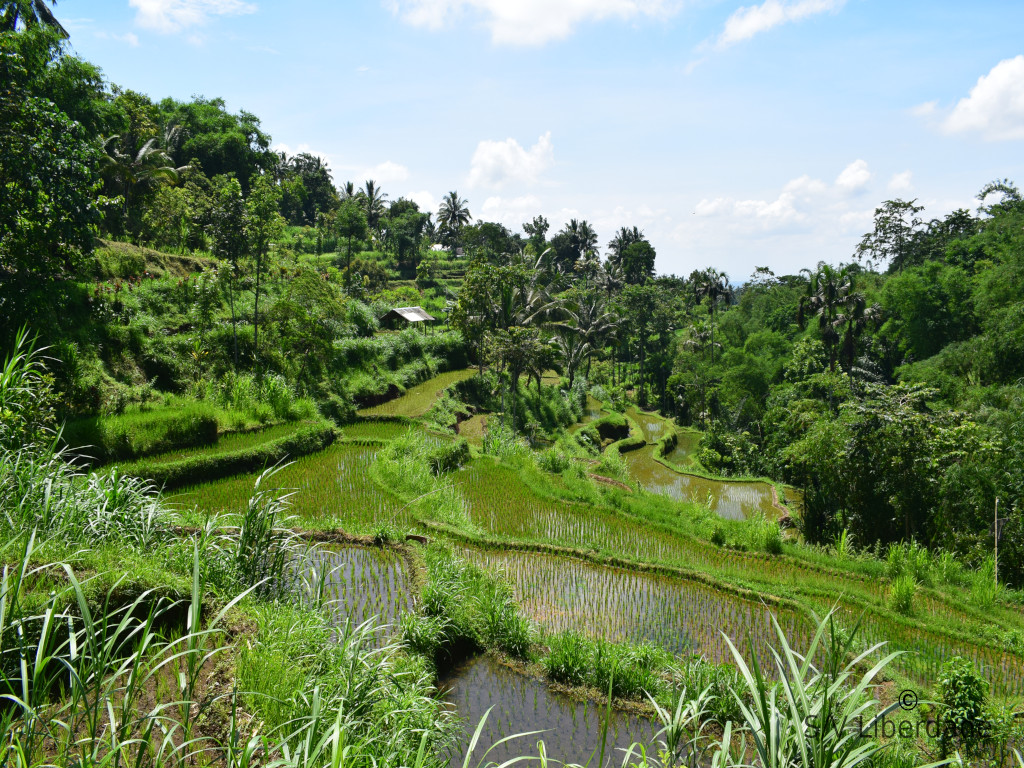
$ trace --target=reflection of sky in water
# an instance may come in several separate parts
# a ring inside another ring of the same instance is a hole
[[[605,706],[591,702],[581,703],[553,692],[542,682],[517,673],[486,657],[478,657],[461,666],[443,685],[451,688],[444,697],[467,723],[449,754],[450,765],[461,766],[472,735],[487,709],[493,707],[469,764],[473,766],[502,761],[520,755],[537,755],[537,741],[544,740],[547,755],[555,760],[585,764],[598,747]],[[605,749],[606,763],[620,766],[625,748],[638,740],[649,745],[658,729],[652,722],[613,711]],[[546,732],[513,740],[499,746],[484,757],[484,753],[496,742],[510,735],[537,730]],[[598,764],[595,753],[592,765]]]
[[[640,449],[622,454],[633,478],[647,490],[681,500],[705,504],[720,517],[737,520],[749,518],[760,511],[771,518],[777,513],[772,504],[772,488],[765,483],[745,483],[710,480],[695,476],[676,473],[653,459],[653,446],[646,446]]]

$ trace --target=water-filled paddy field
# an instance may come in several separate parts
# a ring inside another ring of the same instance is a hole
[[[336,444],[319,453],[300,458],[277,473],[270,482],[271,487],[297,491],[292,497],[291,513],[299,517],[298,525],[319,528],[338,527],[353,533],[370,533],[381,522],[407,527],[413,520],[400,501],[374,484],[368,473],[378,448],[370,446]],[[170,501],[182,507],[196,506],[202,510],[212,512],[236,512],[245,508],[257,477],[257,473],[238,476],[192,487],[170,497]]]
[[[571,558],[516,552],[465,548],[467,558],[488,569],[505,574],[519,602],[531,618],[550,631],[579,630],[593,637],[617,642],[652,643],[678,655],[698,654],[716,663],[733,660],[722,632],[739,644],[752,636],[760,653],[765,653],[764,640],[774,638],[770,607],[688,580],[594,564]],[[810,642],[811,628],[806,618],[776,607],[774,612],[790,641],[803,648]]]
[[[694,475],[677,472],[656,461],[653,456],[654,446],[648,445],[639,449],[625,453],[623,457],[632,477],[646,490],[668,496],[681,501],[690,501],[706,505],[720,517],[737,520],[749,519],[761,514],[770,519],[778,517],[780,511],[774,504],[773,486],[763,482],[737,482],[714,480]]]
[[[385,625],[378,637],[390,637],[395,633],[400,615],[414,609],[413,591],[403,558],[392,550],[348,545],[317,545],[306,552],[300,561],[293,564],[292,577],[295,581],[295,586],[305,598],[320,604],[335,626],[344,627],[348,622],[358,626],[373,617],[378,625]]]
[[[488,709],[493,707],[469,765],[497,762],[522,754],[537,754],[536,743],[543,739],[547,756],[561,762],[597,765],[596,752],[606,711],[602,705],[577,701],[553,691],[544,683],[514,671],[485,656],[476,658],[457,668],[444,682],[448,689],[445,699],[465,722],[463,734],[455,741],[456,747],[449,756],[451,765],[463,765],[471,737],[478,723]],[[658,729],[652,722],[612,710],[605,747],[606,762],[614,766],[622,763],[623,750],[635,742],[650,743]],[[507,736],[537,730],[545,732],[506,742],[490,752],[485,760],[483,755],[494,744]]]
[[[607,511],[543,498],[526,485],[514,469],[488,460],[479,460],[455,474],[455,481],[466,498],[471,521],[486,532],[520,540],[544,541],[580,548],[611,551],[629,557],[651,561],[676,560],[686,556],[689,546],[677,537],[625,519]]]

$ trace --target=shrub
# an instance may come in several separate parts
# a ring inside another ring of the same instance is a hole
[[[890,586],[888,598],[889,607],[901,615],[910,616],[914,614],[914,600],[916,596],[919,584],[912,574],[904,573],[893,580]]]
[[[571,685],[584,685],[587,681],[593,658],[593,643],[580,633],[572,631],[552,636],[548,639],[549,651],[542,661],[546,675],[553,680]]]
[[[726,536],[724,528],[719,524],[717,524],[714,529],[710,538],[710,541],[717,546],[724,546],[726,542]]]
[[[985,711],[985,703],[988,691],[988,684],[976,671],[972,663],[960,657],[954,657],[943,664],[939,685],[940,697],[944,708],[939,716],[940,748],[943,759],[955,750],[969,757],[978,755],[989,735],[989,727]]]

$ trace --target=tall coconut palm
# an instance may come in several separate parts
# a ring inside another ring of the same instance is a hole
[[[718,304],[722,301],[730,302],[734,295],[726,273],[710,268],[700,274],[694,285],[694,291],[697,302],[707,300],[710,319],[710,337],[711,365],[714,366],[714,356],[715,344],[714,339],[715,311]]]
[[[554,311],[560,318],[547,326],[556,332],[556,343],[563,355],[571,388],[579,366],[586,362],[588,369],[592,354],[613,332],[618,319],[614,312],[610,311],[603,295],[595,291],[589,291],[576,298],[558,301],[555,305]]]
[[[438,211],[437,225],[443,234],[447,234],[451,239],[451,250],[454,255],[458,243],[462,228],[469,224],[472,219],[467,200],[460,198],[457,191],[452,190],[444,197]]]
[[[19,22],[26,27],[40,26],[54,29],[64,38],[69,37],[67,31],[59,22],[44,0],[0,0],[0,31],[13,31],[17,29]],[[56,0],[52,0],[52,4],[56,6]]]
[[[339,189],[339,195],[341,200],[344,201],[356,197],[357,192],[353,181],[345,181]]]
[[[375,232],[379,232],[381,220],[385,212],[385,201],[387,196],[373,180],[366,180],[363,188],[358,193],[362,200],[364,211],[368,226]]]
[[[610,262],[617,264],[621,264],[622,252],[631,244],[645,239],[643,232],[635,226],[630,228],[622,227],[620,229],[608,244],[609,253],[608,258]]]

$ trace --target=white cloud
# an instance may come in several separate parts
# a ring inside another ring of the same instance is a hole
[[[493,43],[509,45],[537,45],[568,37],[580,23],[610,19],[631,20],[639,17],[666,18],[679,10],[680,0],[386,0],[386,4],[406,22],[414,25],[437,29],[445,25],[450,18],[468,12],[483,18],[484,25],[489,28]]]
[[[388,160],[366,169],[359,174],[359,178],[367,180],[371,179],[375,181],[379,184],[391,183],[404,181],[409,178],[410,173],[407,167],[398,163]]]
[[[870,180],[872,175],[865,160],[859,159],[850,164],[840,173],[835,182],[836,187],[847,192],[853,192],[858,191],[864,188]]]
[[[243,0],[129,0],[129,5],[137,10],[136,22],[139,26],[165,33],[176,32],[182,29],[204,24],[212,16],[221,16],[247,14],[255,12],[257,6]]]
[[[781,24],[798,21],[817,14],[840,9],[846,0],[797,0],[797,2],[783,2],[779,0],[766,0],[760,5],[741,7],[730,16],[718,40],[718,47],[724,47],[753,38],[757,34],[768,30]]]
[[[541,211],[542,202],[534,194],[510,198],[503,198],[499,196],[492,196],[485,200],[476,218],[482,220],[496,221],[505,225],[514,231],[518,231],[524,222],[530,220]]]
[[[96,37],[100,39],[106,39],[123,42],[133,47],[139,47],[139,40],[138,36],[130,32],[122,34],[118,34],[105,31],[96,31]]]
[[[912,173],[909,169],[900,173],[894,174],[888,183],[887,188],[889,192],[897,193],[910,191],[913,187],[912,178]]]
[[[412,200],[418,205],[421,212],[428,213],[436,213],[439,206],[437,198],[429,191],[424,190],[408,193],[406,197]]]
[[[987,75],[981,76],[966,98],[961,99],[943,123],[944,130],[950,133],[977,132],[990,141],[1024,139],[1024,55],[1019,55],[1014,58],[1004,60],[995,65]]]
[[[468,180],[469,186],[482,186],[499,187],[508,181],[536,182],[539,177],[553,162],[554,156],[550,130],[529,149],[524,149],[513,137],[502,141],[484,140],[479,143],[472,158]]]
[[[917,117],[929,117],[935,114],[937,110],[937,101],[928,101],[910,108],[910,114]]]
[[[764,227],[771,228],[802,221],[806,216],[795,207],[796,197],[792,192],[784,191],[773,201],[752,199],[740,200],[729,198],[702,199],[697,205],[693,213],[699,217],[726,217],[760,223]]]

